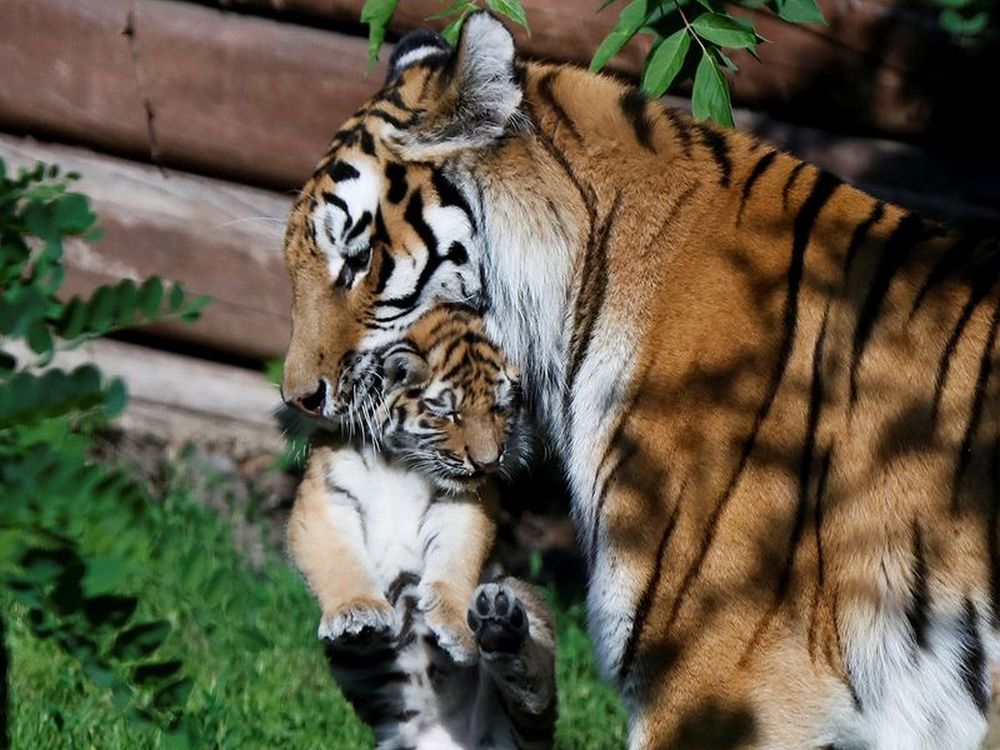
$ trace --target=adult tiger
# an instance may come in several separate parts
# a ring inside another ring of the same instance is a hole
[[[620,685],[631,713],[632,747],[879,748],[975,747],[985,733],[1000,597],[997,527],[1000,486],[996,361],[998,244],[959,237],[744,135],[689,121],[613,80],[570,67],[519,62],[505,27],[486,14],[470,16],[455,52],[427,32],[404,37],[394,52],[386,86],[345,125],[303,191],[289,221],[286,254],[294,290],[294,328],[283,388],[289,402],[332,419],[351,418],[374,376],[371,354],[435,301],[460,299],[480,305],[490,333],[521,370],[529,401],[566,467],[578,529],[592,569],[587,608],[601,666]]]

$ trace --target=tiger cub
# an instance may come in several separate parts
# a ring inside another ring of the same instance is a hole
[[[480,585],[494,537],[495,491],[487,478],[517,459],[523,438],[517,377],[483,334],[479,317],[463,309],[450,306],[434,309],[417,321],[404,339],[383,351],[380,405],[370,412],[369,437],[383,448],[328,438],[316,443],[290,519],[288,534],[290,552],[323,610],[319,629],[335,679],[362,719],[374,728],[378,748],[546,748],[552,745],[555,717],[554,638],[550,616],[540,596],[529,585],[511,578]]]

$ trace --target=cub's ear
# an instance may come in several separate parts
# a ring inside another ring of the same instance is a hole
[[[411,129],[399,133],[396,138],[402,157],[409,160],[434,160],[461,150],[482,148],[523,127],[526,119],[519,109],[523,94],[515,69],[515,49],[513,37],[500,21],[487,12],[477,12],[468,17],[463,27],[457,48],[443,72],[441,90],[428,94],[428,101],[432,103]]]
[[[383,365],[384,373],[383,389],[387,394],[397,390],[407,389],[426,385],[430,378],[430,371],[428,363],[421,357],[412,351],[400,350],[388,355]]]

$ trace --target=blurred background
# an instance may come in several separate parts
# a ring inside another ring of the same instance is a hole
[[[195,325],[167,321],[95,339],[55,357],[67,369],[88,361],[126,383],[130,402],[119,420],[102,428],[96,450],[102,459],[125,464],[152,488],[153,507],[137,511],[145,542],[114,554],[132,561],[114,583],[140,592],[140,610],[169,621],[175,635],[153,645],[194,675],[179,698],[196,721],[181,732],[133,711],[61,649],[35,637],[24,604],[0,597],[9,610],[10,722],[14,747],[234,746],[363,747],[371,742],[327,681],[314,635],[316,613],[301,584],[283,562],[283,526],[294,492],[301,445],[286,446],[275,375],[289,338],[290,292],[280,253],[284,222],[292,200],[340,123],[380,86],[390,48],[382,49],[381,64],[369,72],[361,0],[0,0],[0,156],[10,173],[41,161],[81,175],[72,188],[90,197],[103,235],[94,242],[71,236],[65,243],[63,296],[86,295],[101,285],[156,275],[212,299]],[[738,125],[877,195],[942,219],[995,225],[1000,217],[1000,153],[995,115],[1000,35],[993,25],[963,37],[941,24],[941,6],[912,0],[821,0],[827,25],[787,25],[765,11],[754,14],[758,32],[772,43],[760,46],[760,63],[738,52],[732,90]],[[623,715],[613,694],[594,680],[578,602],[582,573],[556,472],[544,469],[509,489],[502,548],[513,571],[549,585],[561,608],[562,747],[621,747]],[[523,56],[585,64],[616,21],[616,8],[599,13],[597,0],[523,0],[531,33],[512,25]],[[448,4],[432,0],[403,0],[389,28],[388,44]],[[607,68],[618,75],[637,79],[650,46],[638,37]],[[82,544],[101,550],[110,543],[81,521]],[[93,521],[109,510],[96,505],[82,513]],[[688,109],[684,96],[670,96],[669,104]]]

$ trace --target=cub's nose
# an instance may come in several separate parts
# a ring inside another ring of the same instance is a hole
[[[500,456],[495,452],[486,456],[475,456],[469,453],[469,461],[475,470],[480,473],[490,473],[498,469],[500,465]]]
[[[322,416],[327,394],[325,382],[321,380],[317,383],[317,387],[312,393],[300,394],[283,394],[286,403],[290,406],[310,416],[317,417]]]

